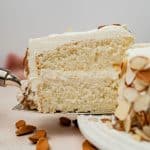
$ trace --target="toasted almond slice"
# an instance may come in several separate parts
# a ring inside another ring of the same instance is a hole
[[[136,134],[131,134],[131,135],[135,140],[140,141],[142,140],[142,137],[140,135]]]
[[[123,93],[126,100],[129,100],[127,101],[132,102],[136,100],[139,95],[139,94],[136,89],[128,87],[129,88],[125,88],[124,90],[124,93]]]
[[[150,96],[148,95],[140,95],[134,103],[133,106],[134,110],[137,112],[143,111],[147,111],[149,109],[150,105]]]
[[[61,117],[59,118],[60,124],[61,125],[67,127],[69,127],[71,124],[71,120],[69,118],[65,117]]]
[[[143,81],[149,84],[150,84],[150,68],[149,70],[141,71],[140,70],[137,74],[137,78],[138,78]]]
[[[96,150],[96,148],[90,143],[86,140],[85,140],[82,145],[82,150]]]
[[[36,142],[41,138],[47,137],[46,136],[46,131],[44,130],[37,130],[33,135],[29,137],[29,140],[34,143],[38,143]]]
[[[148,124],[150,125],[150,111],[146,113],[146,119]]]
[[[129,114],[124,122],[124,127],[126,132],[129,132],[131,128],[131,115]]]
[[[125,100],[122,100],[118,102],[118,106],[115,112],[115,116],[119,119],[123,121],[124,120],[125,120],[129,112],[131,106],[131,102],[130,104],[129,102]]]
[[[128,86],[130,86],[133,82],[136,76],[136,73],[134,72],[128,67],[127,70],[125,77],[125,84]]]
[[[143,127],[143,131],[149,138],[150,136],[150,125],[149,126],[145,126]]]
[[[142,137],[143,140],[150,141],[150,137],[149,137],[141,130],[135,127],[136,128],[133,128],[135,133]]]
[[[135,56],[137,57],[133,57],[130,61],[129,64],[130,62],[131,69],[136,70],[140,70],[144,69],[144,67],[148,64],[149,60],[147,57],[139,56]]]
[[[16,131],[16,135],[19,136],[31,133],[33,133],[36,128],[35,126],[29,125],[24,125],[26,126],[22,126]]]
[[[150,94],[150,86],[149,85],[147,92],[149,96]]]
[[[46,138],[40,138],[36,145],[36,150],[50,150],[50,145],[49,147],[48,139]]]
[[[17,124],[15,124],[17,129],[19,129],[21,127],[26,125],[26,122],[24,120],[20,120],[15,123]]]
[[[137,91],[138,89],[139,92],[143,92],[142,91],[146,90],[147,86],[147,84],[146,84],[142,81],[137,78],[133,81],[133,85]]]

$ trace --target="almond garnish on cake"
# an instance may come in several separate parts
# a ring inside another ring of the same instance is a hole
[[[139,140],[143,140],[150,141],[150,47],[144,46],[142,47],[136,47],[132,49],[129,49],[127,55],[127,68],[126,72],[123,73],[122,82],[123,84],[119,87],[120,89],[118,102],[118,106],[115,112],[115,115],[117,119],[116,122],[115,126],[118,126],[121,122],[123,131],[125,131],[131,134],[135,139]]]

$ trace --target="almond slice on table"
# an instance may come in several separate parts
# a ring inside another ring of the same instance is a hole
[[[143,81],[147,83],[148,84],[150,84],[150,68],[149,70],[141,71],[140,70],[137,74],[137,78],[138,78]]]
[[[140,95],[135,102],[134,101],[133,107],[136,112],[145,111],[147,111],[150,107],[150,96],[148,95]]]
[[[147,57],[141,56],[135,56],[137,57],[133,57],[130,61],[129,64],[130,62],[131,69],[136,70],[143,70],[145,66],[149,63],[149,59]]]
[[[143,127],[143,131],[149,138],[150,136],[150,125],[149,126],[145,126]]]
[[[65,117],[60,117],[59,120],[60,121],[60,125],[67,127],[71,126],[71,120],[69,118]]]
[[[35,131],[36,127],[31,125],[24,125],[26,126],[22,126],[16,131],[16,135],[19,136],[27,134],[32,133]]]
[[[150,141],[150,137],[149,137],[141,130],[135,127],[136,128],[133,128],[134,131],[137,135],[141,136],[142,139],[148,141]]]
[[[41,138],[45,138],[47,135],[45,130],[37,130],[33,135],[29,137],[29,140],[34,143],[38,143],[36,142]]]
[[[147,85],[147,84],[141,80],[140,81],[137,77],[133,82],[133,86],[136,87],[134,88],[140,92],[144,91],[145,89],[146,91]]]
[[[93,145],[86,140],[85,140],[82,145],[82,150],[97,150]]]
[[[122,121],[125,120],[129,112],[131,107],[131,103],[127,102],[129,101],[124,100],[120,100],[118,103],[118,106],[115,112],[115,116],[120,120]]]
[[[49,147],[48,139],[46,138],[40,138],[37,143],[36,146],[36,150],[50,150],[50,145]]]
[[[26,125],[26,122],[24,120],[20,120],[18,121],[17,121],[15,125],[18,130],[19,128]]]
[[[136,73],[134,72],[128,67],[127,70],[125,77],[125,83],[127,86],[131,86],[131,85],[133,82],[136,76]]]
[[[130,102],[132,102],[136,100],[139,95],[139,94],[136,89],[128,87],[129,88],[125,88],[124,90],[124,93],[123,93],[126,100]]]

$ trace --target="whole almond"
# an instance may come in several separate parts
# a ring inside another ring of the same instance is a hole
[[[33,135],[29,137],[29,140],[34,143],[38,143],[36,142],[41,138],[45,138],[47,135],[45,130],[37,130]]]
[[[26,126],[21,126],[16,132],[17,137],[18,136],[25,135],[31,133],[33,133],[36,128],[35,126],[29,125],[24,125]]]
[[[40,138],[37,143],[36,146],[36,150],[50,150],[50,145],[49,147],[48,139],[46,138]]]
[[[17,129],[19,129],[21,127],[26,125],[26,122],[24,120],[20,120],[15,123],[17,124],[15,124]]]
[[[82,150],[96,150],[96,148],[90,143],[86,140],[85,140],[82,145]]]
[[[66,127],[71,125],[71,120],[69,118],[65,117],[61,117],[59,118],[60,124],[60,125],[65,126],[66,126]]]

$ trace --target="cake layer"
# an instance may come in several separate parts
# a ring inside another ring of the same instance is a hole
[[[117,103],[116,98],[117,98],[118,80],[118,74],[112,70],[110,70],[99,72],[80,72],[62,71],[58,71],[54,70],[56,71],[47,71],[42,72],[42,76],[41,81],[38,86],[37,96],[38,96],[37,100],[38,110],[41,112],[87,112],[100,114],[107,113],[105,114],[114,112]]]
[[[76,32],[60,34],[56,34],[41,38],[33,39],[29,40],[29,48],[27,53],[25,69],[29,79],[30,78],[37,77],[41,69],[46,69],[46,68],[50,69],[73,70],[97,70],[101,68],[106,65],[106,66],[114,64],[119,63],[125,50],[133,43],[134,39],[133,35],[123,26],[109,25],[111,26],[106,26],[100,29],[97,29],[85,32]],[[105,53],[105,58],[103,58],[103,53]]]

